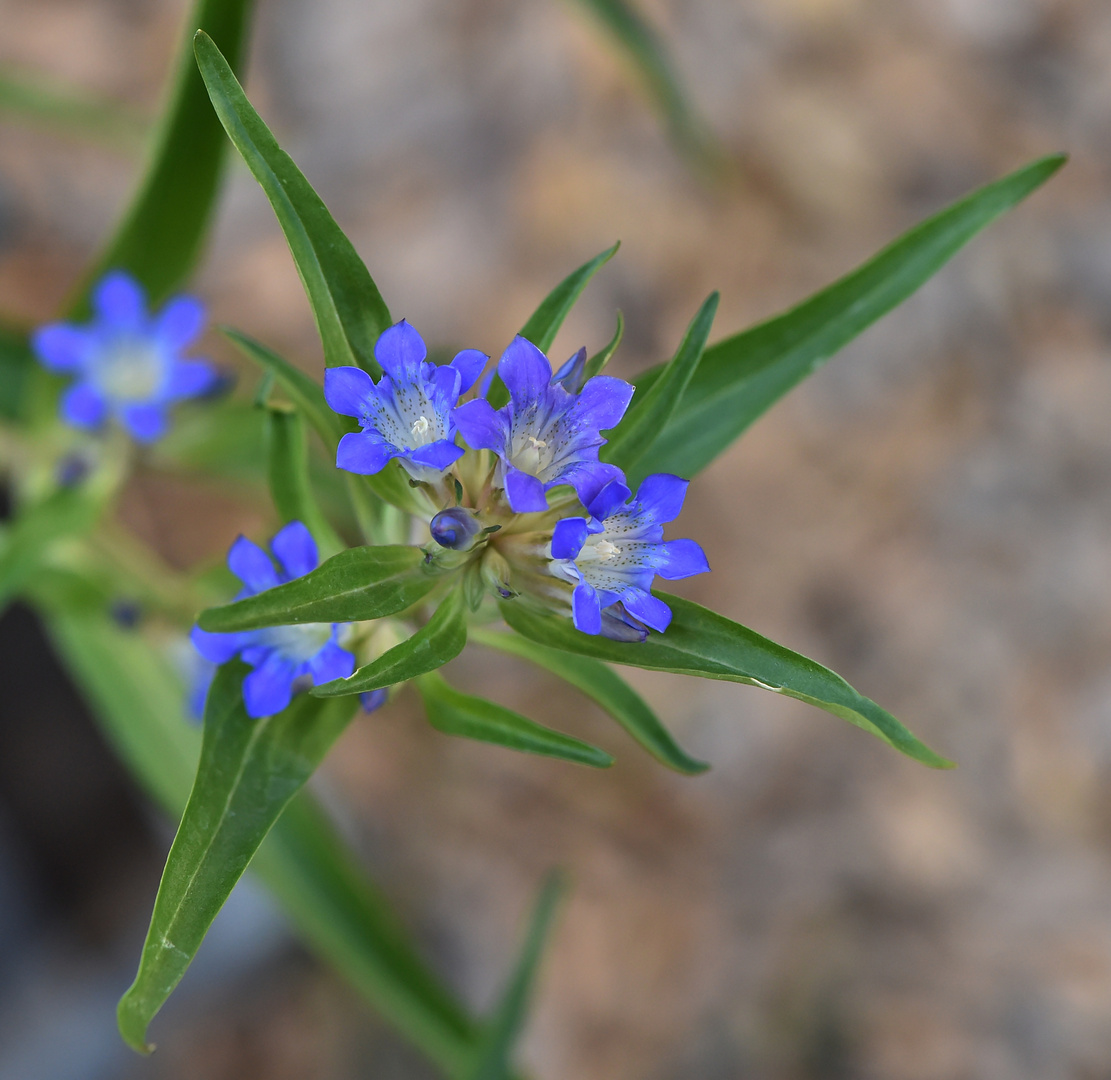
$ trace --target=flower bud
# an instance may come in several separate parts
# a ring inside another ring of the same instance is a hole
[[[508,562],[500,552],[493,548],[488,548],[481,561],[481,571],[482,579],[488,588],[503,599],[509,599],[516,595],[516,591],[510,587],[511,568]]]
[[[481,527],[473,512],[463,507],[454,507],[440,511],[430,521],[430,530],[433,540],[442,547],[456,551],[467,550],[474,545],[475,539],[481,531]]]

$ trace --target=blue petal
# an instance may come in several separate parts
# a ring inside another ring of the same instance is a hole
[[[270,546],[273,553],[290,579],[301,577],[316,568],[319,562],[317,545],[308,528],[302,522],[294,520],[283,527],[272,539]]]
[[[163,394],[167,400],[177,400],[199,396],[211,389],[219,379],[219,372],[208,362],[200,360],[175,360],[171,364],[167,381]]]
[[[467,349],[459,352],[453,359],[450,366],[459,372],[461,381],[460,382],[459,393],[466,393],[474,384],[482,372],[489,358],[485,353],[475,349]]]
[[[375,387],[369,374],[361,368],[350,366],[326,368],[324,375],[324,394],[326,402],[333,411],[339,414],[355,417],[362,417],[366,411],[368,398],[374,397]]]
[[[465,453],[464,449],[448,439],[441,439],[403,455],[405,459],[413,463],[441,470],[447,469]]]
[[[60,409],[63,419],[72,426],[83,429],[97,428],[103,421],[106,413],[106,403],[99,391],[89,382],[78,382],[69,388],[64,394],[61,400]]]
[[[430,398],[432,402],[445,412],[455,405],[461,392],[461,377],[459,372],[449,364],[438,367],[431,365],[425,365],[434,367],[427,380],[430,384]]]
[[[624,642],[643,642],[648,637],[648,630],[640,621],[627,614],[621,604],[614,604],[604,609],[601,614],[601,635],[609,639]]]
[[[279,584],[278,574],[270,557],[262,548],[245,537],[240,535],[231,546],[227,558],[227,564],[232,573],[242,581],[252,594],[264,591]]]
[[[587,381],[574,407],[576,421],[600,430],[612,429],[619,423],[626,412],[635,387],[623,380],[604,375],[592,378]]]
[[[314,685],[348,677],[354,672],[356,664],[354,655],[340,646],[334,639],[330,639],[315,656],[308,661],[308,667]]]
[[[509,391],[515,409],[519,411],[535,401],[544,399],[552,378],[551,367],[547,357],[532,343],[519,334],[505,351],[499,361],[498,372]]]
[[[401,321],[383,332],[375,346],[375,357],[385,373],[399,383],[414,383],[420,379],[420,365],[428,353],[423,341],[418,332],[405,320]]]
[[[654,522],[669,522],[675,520],[681,511],[689,483],[688,481],[672,474],[661,473],[648,475],[642,482],[638,491],[636,502],[643,512],[647,512]]]
[[[233,658],[241,649],[244,643],[243,635],[236,633],[214,633],[205,631],[195,625],[190,632],[190,639],[197,651],[204,659],[216,664],[223,664]]]
[[[581,550],[589,534],[587,522],[584,518],[567,518],[558,522],[553,531],[551,546],[551,556],[555,559],[575,560]]]
[[[541,512],[547,509],[544,485],[535,477],[509,466],[506,471],[505,482],[505,490],[510,507],[516,513]]]
[[[569,393],[577,394],[581,391],[583,384],[583,376],[587,358],[587,352],[584,346],[577,351],[555,374],[550,381],[562,385]]]
[[[477,398],[453,410],[452,417],[457,429],[462,435],[466,443],[473,449],[489,449],[503,455],[506,449],[508,432],[508,423],[504,415],[497,411],[483,398]]]
[[[388,702],[389,692],[388,688],[383,687],[375,690],[363,693],[359,695],[360,704],[365,712],[372,713]]]
[[[593,587],[583,581],[575,587],[572,597],[572,606],[573,622],[576,628],[582,632],[593,635],[599,635],[601,628],[601,606],[596,592]]]
[[[154,325],[154,334],[158,341],[171,352],[183,349],[194,341],[202,332],[206,319],[206,308],[198,299],[187,296],[180,296],[170,300],[159,312]]]
[[[614,511],[628,502],[631,492],[622,479],[614,479],[607,483],[587,505],[590,514],[599,521],[603,521],[611,515]]]
[[[244,701],[248,715],[253,718],[274,715],[288,706],[292,696],[292,686],[294,679],[294,668],[275,652],[244,678],[243,689]]]
[[[153,403],[143,403],[124,406],[120,411],[120,420],[124,427],[139,443],[153,443],[164,434],[167,428],[167,419],[164,406]]]
[[[41,327],[31,335],[31,345],[40,361],[48,370],[59,373],[79,372],[86,369],[94,353],[96,338],[83,329],[62,323],[57,323]]]
[[[559,477],[560,481],[572,485],[584,506],[590,506],[606,486],[614,481],[624,481],[624,475],[618,467],[611,464],[595,461],[579,461],[564,470]]]
[[[375,433],[348,433],[341,438],[337,451],[336,464],[338,468],[361,475],[372,475],[380,472],[391,459],[399,455],[400,451]]]
[[[656,571],[662,577],[669,580],[675,580],[710,571],[704,551],[696,541],[689,539],[678,539],[658,545]]]
[[[101,322],[114,329],[136,331],[141,329],[145,321],[145,296],[139,283],[125,272],[115,271],[104,277],[94,290],[92,296],[92,305]]]
[[[198,663],[198,669],[194,674],[187,696],[187,708],[190,718],[198,721],[203,718],[207,695],[216,672],[216,664],[201,659]]]
[[[628,613],[654,630],[661,632],[666,630],[672,618],[672,612],[666,604],[649,593],[638,589],[628,590],[621,600]]]

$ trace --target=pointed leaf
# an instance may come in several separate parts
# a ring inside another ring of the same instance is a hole
[[[526,1018],[540,961],[558,906],[567,890],[567,881],[561,873],[555,872],[547,877],[534,909],[525,943],[512,978],[480,1044],[474,1069],[467,1074],[467,1080],[508,1080],[511,1074],[511,1054]]]
[[[708,348],[676,412],[638,466],[641,473],[672,472],[689,478],[706,466],[777,400],[888,311],[907,298],[938,271],[974,235],[1047,181],[1065,163],[1065,155],[1054,155],[1039,160],[976,191],[909,231],[858,269],[791,310]],[[637,379],[638,392],[648,390],[664,371],[662,364]]]
[[[323,703],[303,696],[278,715],[255,720],[247,716],[242,701],[241,685],[250,668],[235,660],[219,670],[208,695],[198,773],[167,860],[136,979],[119,1003],[118,1018],[121,1034],[134,1049],[147,1052],[146,1028],[186,971],[217,913],[284,807],[301,788],[353,715],[352,703]]]
[[[223,51],[230,69],[239,67],[245,51],[246,28],[252,6],[249,0],[197,0],[185,26],[172,93],[158,132],[148,169],[114,236],[98,260],[70,314],[81,319],[89,313],[88,291],[108,269],[127,270],[144,285],[152,302],[158,302],[183,283],[191,273],[200,255],[218,193],[226,150],[226,142],[192,58],[192,37],[202,25]]]
[[[305,576],[228,605],[203,611],[198,621],[202,629],[217,632],[232,632],[278,625],[367,620],[397,613],[420,601],[437,582],[436,574],[426,566],[424,553],[417,547],[394,545],[354,548],[339,553]]]
[[[352,676],[314,687],[311,692],[314,696],[331,697],[361,693],[390,686],[438,669],[460,654],[466,644],[467,630],[462,593],[457,589],[449,593],[428,622],[412,636],[389,650],[376,660],[360,668]]]
[[[495,703],[461,693],[448,685],[438,673],[431,673],[419,677],[416,682],[424,702],[429,723],[443,733],[492,743],[519,751],[554,757],[603,769],[613,764],[613,758],[602,750],[572,737],[550,729]]]
[[[323,346],[327,366],[359,365],[376,374],[379,370],[372,351],[379,335],[391,325],[390,313],[366,267],[317,194],[253,108],[213,39],[199,31],[194,44],[197,62],[217,114],[228,135],[266,193],[286,237],[314,315]]]
[[[502,614],[509,626],[528,639],[560,649],[616,663],[645,668],[750,684],[805,701],[852,723],[918,761],[935,768],[949,768],[952,764],[931,750],[885,710],[853,689],[844,679],[823,666],[761,636],[751,630],[697,604],[672,595],[657,594],[673,609],[673,620],[664,634],[653,634],[643,643],[622,643],[577,632],[569,620],[514,601],[501,602]]]
[[[610,435],[608,443],[602,450],[602,459],[617,465],[629,474],[629,483],[635,489],[646,472],[633,468],[665,427],[673,414],[701,360],[718,306],[719,294],[715,291],[704,302],[692,321],[674,357],[647,389],[638,389],[624,419]]]
[[[597,353],[589,358],[584,370],[584,381],[602,373],[622,341],[625,327],[624,317],[621,311],[616,312],[616,327],[614,335],[610,342]]]
[[[676,743],[670,733],[639,695],[609,666],[588,656],[579,656],[543,645],[516,634],[501,633],[473,627],[470,636],[478,643],[531,661],[570,683],[595,701],[615,719],[638,743],[663,764],[687,775],[695,775],[707,770],[709,765],[690,757]]]

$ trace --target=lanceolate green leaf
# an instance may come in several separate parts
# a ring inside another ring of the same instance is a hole
[[[209,609],[201,614],[199,622],[203,629],[218,632],[232,632],[276,625],[367,620],[397,613],[420,601],[437,582],[436,575],[427,569],[420,548],[392,545],[354,548],[339,553],[305,576],[226,606]]]
[[[928,748],[890,714],[852,688],[844,679],[812,660],[799,655],[714,612],[676,596],[659,594],[673,610],[673,620],[664,634],[653,634],[643,643],[622,643],[583,634],[574,628],[570,620],[545,613],[516,601],[501,602],[502,615],[511,628],[530,640],[578,654],[632,666],[750,684],[802,700],[853,723],[911,757],[931,767],[948,768],[952,764]]]
[[[938,271],[974,235],[1043,184],[1065,163],[1065,155],[1054,155],[1039,160],[975,192],[914,228],[855,271],[789,311],[708,348],[672,419],[638,465],[643,473],[664,471],[690,477],[706,466],[778,399],[879,318],[909,296]],[[637,380],[638,392],[647,391],[665,370],[659,365]]]
[[[551,291],[518,333],[546,353],[550,349],[561,326],[586,286],[599,269],[615,255],[621,245],[617,243],[578,268]],[[508,400],[508,393],[499,376],[495,376],[487,396],[494,408],[501,408]]]
[[[441,603],[429,621],[411,637],[389,650],[376,660],[362,667],[351,676],[315,687],[311,692],[314,696],[329,697],[361,693],[393,685],[438,669],[460,654],[466,644],[467,630],[462,592],[455,588]]]
[[[580,656],[543,645],[517,634],[508,634],[473,627],[470,637],[480,644],[520,657],[538,665],[570,683],[595,701],[605,710],[643,747],[664,765],[689,776],[703,772],[710,766],[687,755],[676,743],[670,733],[639,695],[609,666],[588,656]]]
[[[318,195],[252,107],[227,61],[210,37],[201,31],[194,40],[197,62],[217,114],[228,135],[268,197],[287,240],[311,305],[323,345],[326,365],[360,365],[377,374],[379,370],[372,351],[377,338],[391,323],[390,313],[365,265]]]
[[[319,556],[324,560],[343,550],[345,546],[319,508],[310,486],[308,449],[305,436],[304,424],[298,412],[287,409],[271,408],[267,410],[268,424],[269,476],[271,492],[275,507],[282,522],[300,521],[307,526],[317,543]]]
[[[568,888],[564,875],[556,872],[549,875],[536,903],[523,949],[510,982],[480,1044],[474,1069],[468,1073],[467,1080],[509,1080],[512,1051],[525,1021],[541,957],[559,904]]]
[[[28,346],[25,333],[12,327],[0,324],[0,418],[10,420],[19,418],[23,410],[25,391],[35,367],[33,354]]]
[[[504,707],[477,697],[464,694],[449,686],[437,672],[418,677],[416,682],[423,699],[429,722],[438,730],[446,734],[470,738],[525,752],[554,757],[581,764],[604,768],[613,764],[613,758],[605,752],[582,741],[543,726]]]
[[[87,289],[108,269],[126,269],[143,283],[153,301],[158,301],[182,284],[193,269],[201,250],[219,189],[226,143],[191,55],[191,41],[196,30],[202,26],[219,45],[232,68],[239,68],[245,49],[247,24],[252,5],[248,0],[197,0],[185,28],[173,89],[157,135],[147,171],[115,235],[99,259],[70,315],[82,318],[88,311]]]
[[[610,434],[608,443],[602,450],[602,459],[617,465],[627,472],[629,482],[635,490],[645,473],[633,468],[667,424],[697,369],[718,307],[719,294],[715,291],[704,302],[689,326],[676,354],[649,388],[637,390],[623,422]]]
[[[251,669],[235,660],[219,670],[208,695],[201,752],[196,781],[167,859],[137,977],[118,1006],[120,1033],[135,1050],[146,1051],[146,1029],[191,962],[215,916],[281,812],[300,789],[351,718],[353,702],[321,702],[303,696],[277,716],[255,719],[248,717],[242,703],[241,682]]]
[[[472,1060],[477,1027],[449,992],[424,967],[384,900],[359,868],[307,792],[302,790],[282,814],[251,863],[251,870],[271,888],[308,942],[364,995],[368,1002],[451,1075],[458,1075]],[[65,662],[86,695],[107,737],[150,795],[176,820],[189,797],[200,749],[201,730],[183,721],[183,691],[176,673],[164,657],[137,633],[124,631],[104,617],[58,610],[51,613],[47,627]]]
[[[622,341],[625,327],[624,316],[619,310],[616,315],[616,329],[613,337],[605,347],[589,359],[584,370],[585,380],[602,373]]]

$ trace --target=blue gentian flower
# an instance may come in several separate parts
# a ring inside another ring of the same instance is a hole
[[[579,353],[554,378],[549,360],[535,345],[518,335],[499,360],[498,371],[511,396],[507,406],[497,411],[482,397],[455,408],[455,424],[470,447],[495,451],[499,459],[499,477],[512,511],[520,513],[547,510],[546,492],[558,485],[571,485],[585,506],[606,484],[622,476],[618,467],[598,461],[598,450],[606,441],[599,432],[616,426],[626,411],[634,389],[630,384],[612,377],[598,376],[586,381],[580,392],[572,392],[561,379],[574,386],[582,365],[577,364]]]
[[[247,714],[254,718],[276,714],[288,706],[297,683],[319,684],[350,676],[355,670],[355,655],[340,646],[338,639],[349,625],[320,623],[263,628],[235,633],[211,633],[194,626],[190,638],[203,657],[221,665],[237,655],[255,669],[244,679],[243,692]],[[277,568],[267,551],[240,535],[229,550],[228,567],[245,585],[236,599],[251,596],[309,572],[318,566],[318,549],[307,527],[296,520],[279,531],[269,545],[278,564]]]
[[[60,412],[67,424],[80,429],[97,429],[112,416],[139,442],[150,443],[161,437],[168,427],[167,408],[176,401],[204,394],[218,382],[218,371],[205,360],[183,358],[181,354],[200,335],[205,323],[205,309],[197,299],[183,295],[171,300],[155,315],[148,317],[143,289],[129,274],[118,271],[106,275],[92,293],[93,320],[84,326],[58,322],[41,327],[32,335],[31,344],[41,363],[51,371],[76,377],[61,399]]]
[[[449,365],[438,366],[426,360],[427,350],[418,332],[403,320],[379,336],[374,354],[384,373],[377,386],[366,371],[356,367],[336,367],[325,370],[324,395],[333,412],[357,418],[363,432],[345,434],[339,444],[336,463],[339,468],[366,476],[380,472],[391,459],[397,458],[414,480],[435,482],[465,451],[454,442],[455,427],[451,412],[460,395],[472,387],[489,358],[477,350],[462,350]]]
[[[681,509],[689,482],[673,475],[660,473],[646,477],[632,502],[629,489],[621,480],[608,483],[587,506],[590,518],[567,518],[558,522],[552,535],[550,572],[576,585],[571,598],[574,626],[585,633],[627,640],[644,639],[643,626],[663,633],[673,617],[667,605],[649,592],[655,574],[673,581],[710,570],[704,552],[695,541],[687,539],[663,541],[663,523],[675,520]]]

